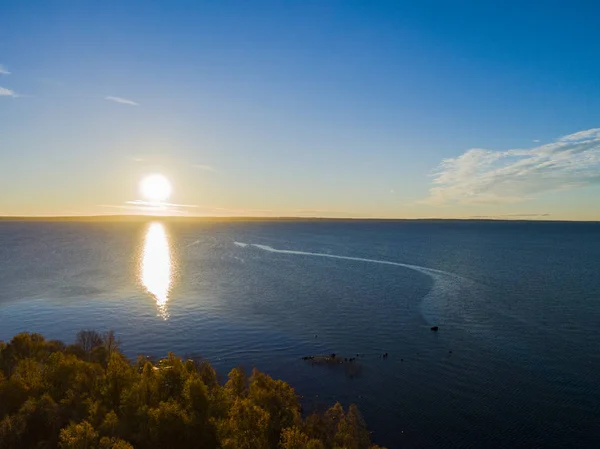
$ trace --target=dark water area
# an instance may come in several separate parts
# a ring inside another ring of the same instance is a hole
[[[224,377],[233,366],[256,367],[293,385],[307,409],[324,407],[336,401],[358,404],[377,443],[391,447],[544,447],[600,447],[600,223],[517,222],[327,222],[26,222],[0,221],[0,339],[7,340],[20,331],[36,331],[50,338],[72,342],[79,329],[116,330],[127,356],[141,354],[164,356],[168,352],[206,357]],[[301,356],[331,353],[352,357],[361,354],[351,367],[311,366]]]

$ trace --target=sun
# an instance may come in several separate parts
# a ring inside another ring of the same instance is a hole
[[[153,202],[164,202],[170,197],[172,190],[171,184],[167,178],[161,174],[152,174],[143,178],[140,182],[140,192],[146,200]]]

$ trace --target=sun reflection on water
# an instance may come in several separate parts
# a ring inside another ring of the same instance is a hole
[[[143,286],[155,299],[158,313],[165,321],[169,317],[167,306],[172,280],[172,273],[173,269],[172,264],[168,238],[164,226],[160,223],[155,222],[150,224],[146,233],[142,257],[140,278]]]

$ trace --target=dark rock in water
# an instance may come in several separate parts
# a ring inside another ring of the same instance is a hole
[[[438,331],[439,327],[438,329],[438,326],[432,326],[431,329],[433,331]]]

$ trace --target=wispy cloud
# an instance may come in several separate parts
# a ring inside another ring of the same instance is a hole
[[[131,100],[125,98],[114,96],[108,96],[104,98],[106,99],[105,100],[116,102],[122,104],[137,106],[139,104]]]
[[[0,75],[8,75],[12,73],[8,71],[4,66],[0,65]]]
[[[0,97],[3,96],[17,98],[19,95],[12,90],[6,88],[0,87]]]
[[[471,149],[457,157],[444,160],[434,173],[433,187],[429,190],[430,196],[422,202],[435,205],[454,204],[498,204],[525,201],[547,192],[570,189],[593,184],[600,184],[600,128],[595,128],[560,137],[555,142],[528,149],[512,149],[504,151],[494,151],[483,149]]]
[[[98,207],[102,208],[117,209],[121,210],[128,214],[135,215],[164,216],[182,216],[189,215],[188,211],[177,208],[167,206],[163,207],[148,206],[133,204],[129,204],[120,204],[116,205],[108,204],[99,204]]]
[[[534,139],[533,142],[535,143],[539,143],[540,141],[540,139]]]
[[[189,210],[193,208],[198,208],[198,205],[183,204],[179,204],[163,202],[155,202],[140,200],[133,200],[131,201],[127,201],[123,204],[101,204],[97,206],[99,207],[125,210],[128,213],[136,215],[140,214],[145,215],[170,216],[174,216],[189,215]]]
[[[199,205],[181,204],[162,202],[156,202],[140,200],[134,200],[132,201],[126,201],[126,204],[133,205],[141,206],[162,207],[168,207],[189,208],[195,208]]]
[[[200,164],[193,164],[193,167],[198,169],[208,171],[215,172],[217,171],[214,167],[210,165]]]

